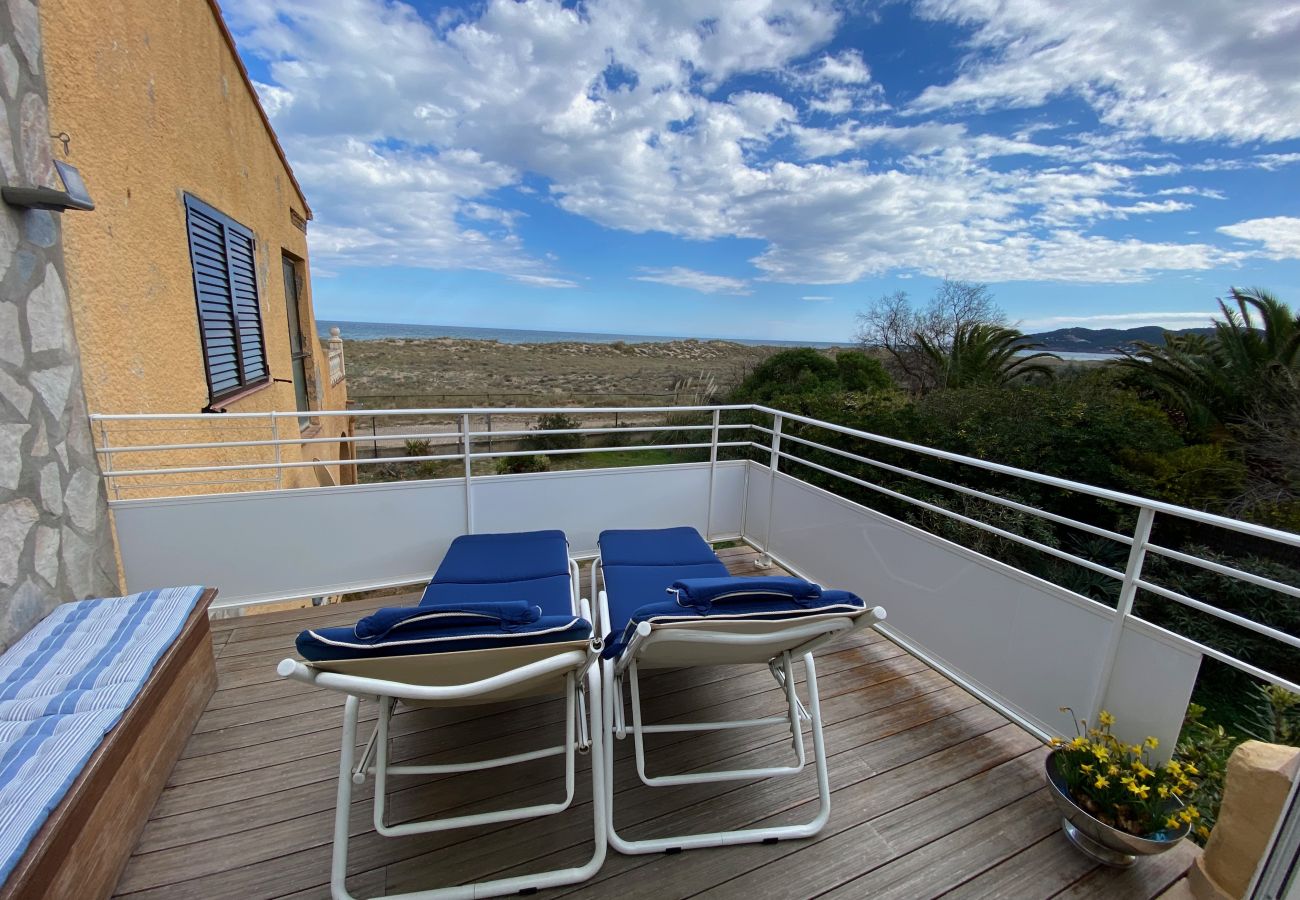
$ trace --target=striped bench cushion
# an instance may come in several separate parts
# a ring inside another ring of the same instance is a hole
[[[80,601],[61,605],[0,656],[0,883],[6,879],[49,814],[57,807],[109,730],[115,726],[150,677],[155,664],[177,638],[204,589],[194,586],[144,592],[126,597]]]

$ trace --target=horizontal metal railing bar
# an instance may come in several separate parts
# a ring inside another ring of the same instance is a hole
[[[654,444],[634,445],[623,447],[573,448],[546,450],[498,451],[470,452],[470,459],[489,459],[493,458],[549,455],[557,455],[654,450],[708,449],[714,445],[709,442],[670,444]],[[743,446],[750,442],[718,442],[717,447]]]
[[[932,484],[1071,527],[1128,545],[1133,543],[1132,537],[1053,513],[1009,499],[886,463],[796,436],[784,431],[781,439],[824,451],[874,467]]]
[[[669,413],[727,411],[742,411],[752,408],[747,404],[725,405],[618,407],[575,407],[571,406],[486,408],[482,407],[453,407],[369,410],[310,410],[306,414],[324,417],[429,415],[450,416],[488,414],[497,415],[584,414],[643,413],[658,412]],[[104,421],[185,420],[204,419],[208,420],[298,418],[306,413],[300,412],[264,411],[260,412],[212,413],[185,413],[91,414],[90,419],[95,422]]]
[[[564,429],[540,429],[477,431],[468,432],[471,438],[497,438],[550,435],[622,434],[649,432],[680,431],[711,431],[713,426],[709,424],[702,425],[667,425],[645,426],[627,425],[615,427],[599,427]],[[749,425],[720,425],[718,430],[728,430],[747,429]],[[457,432],[443,434],[457,434]]]
[[[1300,649],[1300,638],[1269,626],[1261,624],[1234,613],[1229,612],[1178,592],[1139,578],[1136,583],[1139,588],[1216,617],[1254,632]]]
[[[1148,543],[1145,548],[1150,552],[1195,566],[1231,578],[1244,581],[1300,599],[1300,588],[1239,569],[1217,563],[1157,545]]]
[[[312,444],[359,443],[371,443],[377,440],[410,440],[440,438],[459,438],[460,431],[417,434],[372,435],[368,434],[350,437],[291,438],[203,442],[172,444],[138,445],[126,445],[98,448],[98,452],[105,454],[140,452],[156,452],[203,449],[220,449],[234,447],[269,447]]]
[[[106,478],[120,479],[130,477],[227,471],[240,471],[321,466],[347,466],[407,462],[461,460],[465,456],[459,452],[452,454],[394,457],[364,457],[341,461],[332,460],[328,461],[321,460],[278,462],[274,460],[260,463],[236,464],[213,466],[179,467],[167,467],[151,469],[123,470],[103,473]]]
[[[251,463],[193,467],[166,467],[151,469],[118,470],[104,473],[104,477],[116,479],[171,474],[186,474],[202,472],[239,471],[333,465],[344,466],[404,462],[464,460],[465,453],[393,457],[364,457],[343,461],[304,461]],[[495,451],[473,452],[468,455],[472,459],[489,459],[501,457],[574,454],[665,449],[707,449],[713,445],[707,443],[660,445],[650,444],[621,447],[554,449],[555,450]],[[718,442],[718,447],[745,446],[751,442]],[[136,485],[137,488],[148,488],[148,485]],[[155,485],[160,488],[167,485]]]
[[[1065,479],[908,442],[759,405],[752,405],[752,410],[908,451],[1034,482],[1057,488],[1137,507],[1146,507],[1155,511],[1281,543],[1290,546],[1300,547],[1300,534],[1293,534],[1272,528],[1199,511],[1110,489],[1100,488]]]
[[[348,437],[294,438],[199,442],[168,444],[114,446],[99,448],[98,452],[108,455],[135,452],[157,452],[208,449],[221,449],[233,447],[263,447],[347,443],[371,443],[375,441],[450,439],[459,440],[465,436],[458,430],[451,431],[383,434],[365,434]],[[507,431],[470,431],[469,438],[503,438],[519,436],[532,436],[572,434],[626,434],[648,432],[713,430],[711,425],[631,426],[612,428],[538,429]],[[745,429],[747,425],[722,425],[719,430]]]
[[[778,455],[793,462],[808,466],[913,505],[917,506],[1061,559],[1121,581],[1125,578],[1123,573],[1075,555],[947,509],[856,477],[790,454],[785,451],[777,451]]]

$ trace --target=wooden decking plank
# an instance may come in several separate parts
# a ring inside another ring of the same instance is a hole
[[[1050,897],[1097,868],[1098,864],[1070,845],[1060,830],[1060,821],[1058,815],[1055,828],[1051,834],[1014,856],[945,894],[945,900],[999,900],[1006,897]]]
[[[1026,734],[1013,726],[1004,726],[877,775],[844,770],[833,773],[832,815],[825,829],[815,838],[769,845],[747,845],[716,850],[693,851],[670,857],[659,855],[635,857],[637,875],[619,879],[619,898],[683,898],[712,890],[718,896],[771,896],[773,885],[788,885],[793,896],[813,896],[817,891],[806,891],[803,873],[834,865],[833,856],[861,857],[870,846],[878,859],[897,852],[878,835],[871,820],[893,821],[888,818],[904,809],[915,808],[937,794],[954,799],[955,828],[982,816],[981,788],[1000,786],[1007,776],[1000,769],[1024,756]],[[809,800],[775,813],[758,811],[749,821],[727,821],[744,827],[781,824],[811,818],[817,803]],[[682,830],[701,830],[717,820],[717,812],[704,809],[693,815],[677,817]],[[579,897],[598,897],[608,891],[603,870],[598,878],[572,892]],[[827,884],[822,890],[833,888],[844,878]],[[990,780],[989,772],[1001,773]]]
[[[705,785],[673,790],[643,788],[637,781],[635,791],[624,791],[616,796],[621,834],[630,834],[627,826],[662,818],[679,821],[681,808],[730,807],[733,793],[748,790],[763,816],[784,805],[794,806],[815,795],[815,786],[808,777]],[[453,877],[460,880],[505,877],[540,868],[534,860],[580,849],[590,843],[590,825],[565,832],[552,828],[522,844],[512,835],[495,835],[456,847]],[[924,722],[913,704],[898,704],[883,715],[862,717],[876,720],[875,741],[901,744],[930,746],[938,731],[935,721]],[[427,854],[388,866],[388,885],[398,890],[416,890],[446,878],[448,861],[437,854]],[[835,775],[832,786],[871,774],[860,770],[860,760],[848,755],[863,748],[860,743],[841,749],[842,757],[830,757]],[[985,707],[967,707],[951,714],[954,719],[966,719],[963,735],[972,736],[982,727],[993,729],[1005,724],[999,715],[985,716],[977,712],[993,713]],[[600,874],[605,880],[616,876],[620,863],[648,858],[614,855]],[[837,738],[837,732],[862,734],[852,719],[827,729],[828,742]],[[759,765],[759,755],[753,751],[729,757],[729,766]],[[515,841],[514,848],[505,857],[519,864],[501,870],[502,851],[496,845],[504,841]],[[894,758],[903,763],[896,750],[885,749],[878,758]],[[471,858],[482,860],[476,868],[467,868]],[[695,772],[708,766],[700,764],[687,770]],[[716,809],[708,814],[711,821],[717,817]],[[954,731],[953,723],[941,727]],[[953,696],[954,706],[963,700]],[[908,736],[909,727],[916,730]],[[842,737],[836,743],[847,743]]]
[[[951,784],[883,814],[872,816],[870,792],[853,803],[842,801],[840,820],[850,826],[828,835],[829,830],[807,842],[801,842],[779,861],[766,859],[760,866],[691,896],[710,897],[733,897],[743,894],[760,894],[764,885],[779,882],[794,885],[801,896],[817,896],[976,821],[1041,787],[1041,762],[1036,750],[1030,750],[986,770],[954,781],[949,774],[943,779]]]
[[[827,900],[840,900],[868,896],[876,900],[911,900],[916,896],[917,886],[923,882],[927,895],[937,896],[1007,859],[1049,834],[1059,824],[1059,817],[1044,788],[866,874],[821,896]],[[1020,897],[1048,897],[1048,893],[1028,893]]]
[[[1104,866],[1098,866],[1055,896],[1064,900],[1096,900],[1119,897],[1155,897],[1162,893],[1188,870],[1201,851],[1189,841],[1184,840],[1176,847],[1160,855],[1139,860],[1138,864],[1126,869],[1117,869]]]
[[[332,751],[305,764],[283,764],[233,777],[216,784],[202,783],[192,785],[189,790],[170,790],[163,796],[137,852],[145,852],[199,839],[214,824],[228,828],[244,820],[235,813],[247,814],[264,806],[271,820],[331,807],[336,760]],[[393,741],[394,762],[421,763],[449,761],[447,751],[478,743],[478,755],[520,751],[530,732],[500,736],[500,722],[483,722],[488,728],[478,732],[448,727],[420,736],[421,741],[403,744],[401,737]],[[873,698],[867,689],[873,675],[864,672],[855,704],[843,707],[846,714],[855,714],[872,705]],[[232,816],[207,815],[217,798],[239,798],[224,800],[230,807]],[[550,723],[551,737],[557,737],[562,714],[562,704],[552,704],[556,718]],[[918,683],[905,681],[882,669],[874,677],[907,684],[914,693]],[[768,729],[765,744],[782,744],[785,739],[780,729]],[[777,709],[781,699],[774,688],[767,691],[771,711]],[[356,790],[357,799],[370,797],[371,781]],[[897,687],[881,694],[877,703],[897,697]],[[630,741],[619,745],[620,759],[630,754]],[[301,790],[271,792],[278,783]],[[744,749],[743,736],[734,732],[738,748]],[[830,721],[837,715],[837,707],[828,707]],[[683,734],[675,743],[687,743],[691,737]],[[465,754],[458,752],[449,755],[462,758]],[[316,782],[326,783],[317,790]],[[494,734],[495,740],[484,740]]]

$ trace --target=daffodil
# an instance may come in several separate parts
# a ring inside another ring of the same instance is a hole
[[[1157,738],[1153,736],[1148,736],[1144,742],[1147,747],[1151,749],[1155,749],[1159,746],[1159,742]]]
[[[1115,717],[1107,711],[1104,710],[1100,712],[1098,719],[1101,725],[1105,727],[1112,727],[1115,723]]]
[[[1094,788],[1102,789],[1109,786],[1109,782],[1107,778],[1099,775],[1094,783]]]
[[[1091,774],[1094,769],[1093,765],[1089,764],[1081,764],[1079,768],[1083,772]]]
[[[1165,828],[1175,829],[1180,826],[1179,820],[1176,816],[1172,815],[1165,820]]]

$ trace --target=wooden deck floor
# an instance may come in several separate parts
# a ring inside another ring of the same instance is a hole
[[[693,851],[677,855],[623,856],[611,850],[596,880],[544,896],[695,897],[1156,897],[1188,866],[1197,851],[1190,844],[1121,873],[1092,865],[1065,842],[1042,784],[1043,749],[1035,739],[873,631],[825,651],[818,660],[834,808],[828,826],[813,840]],[[368,607],[396,604],[393,598],[214,622],[219,686],[162,795],[118,886],[118,895],[133,898],[326,898],[342,704],[340,696],[276,678],[274,668],[303,626],[349,623]],[[591,855],[590,781],[581,762],[574,808],[545,820],[400,839],[381,838],[371,828],[370,783],[356,789],[352,813],[351,892],[358,896],[394,893],[580,863]],[[616,745],[618,823],[623,834],[637,837],[807,819],[816,792],[811,772],[776,781],[652,789],[641,785],[630,762],[631,740]],[[563,715],[558,700],[485,708],[403,711],[394,718],[394,760],[436,761],[517,752],[557,739]],[[709,669],[658,673],[642,679],[650,720],[762,716],[781,712],[782,698],[766,670]],[[491,773],[434,780],[396,779],[389,820],[423,817],[445,808],[465,812],[553,799],[562,792],[555,759]],[[788,732],[773,731],[660,736],[660,765],[683,768],[774,763],[788,747]],[[752,550],[740,548],[719,552],[737,574],[754,574]],[[362,719],[373,719],[373,704],[364,704]]]

